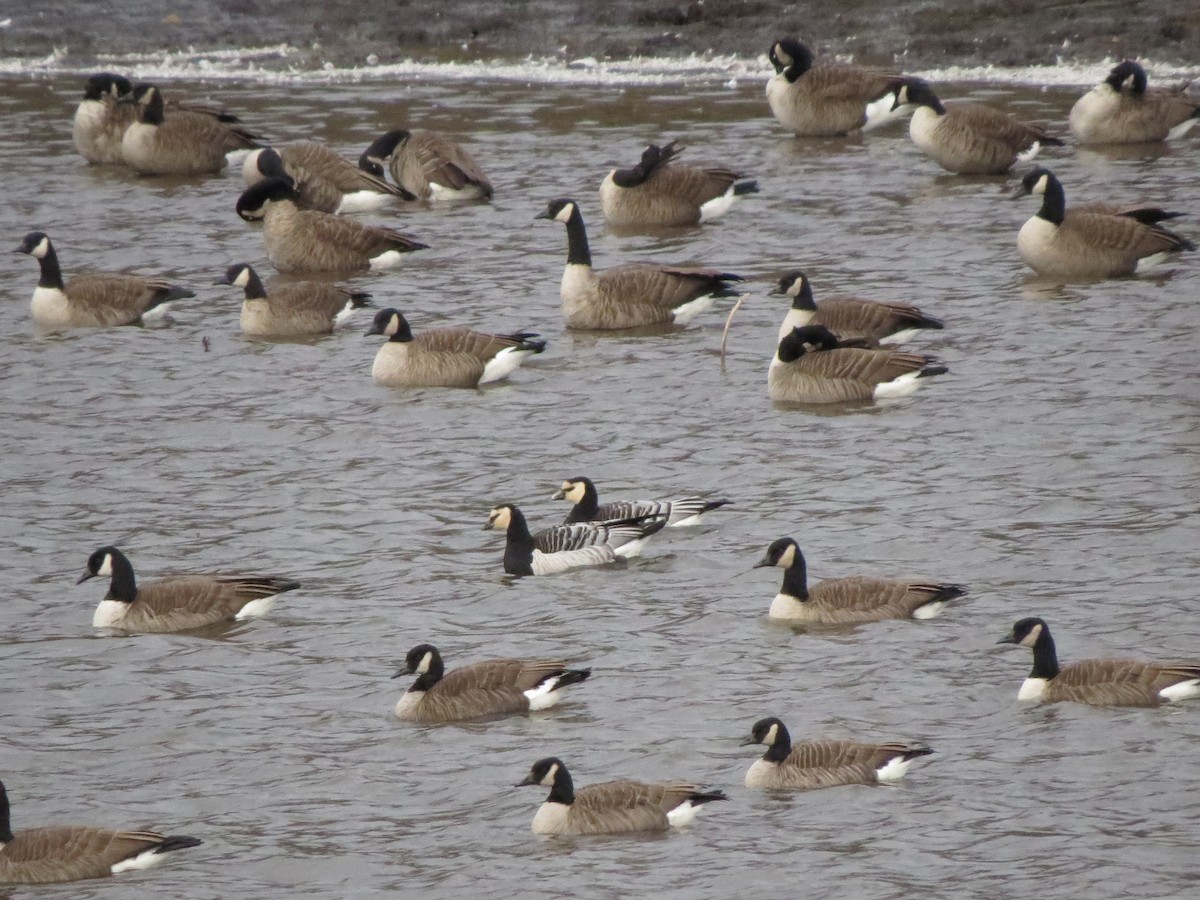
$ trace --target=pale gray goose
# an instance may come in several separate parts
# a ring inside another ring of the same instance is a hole
[[[401,254],[428,247],[409,236],[388,228],[361,224],[350,219],[299,207],[297,190],[289,178],[271,177],[243,191],[236,204],[237,215],[248,221],[262,220],[264,241],[268,258],[278,272],[292,274],[365,271],[390,268],[400,262]]]
[[[261,147],[258,136],[239,125],[222,121],[216,116],[183,110],[167,110],[161,92],[155,85],[140,85],[135,91],[138,119],[127,128],[122,139],[122,151],[125,163],[141,175],[191,175],[219,173],[227,164],[226,153]]]
[[[865,743],[847,740],[821,740],[793,744],[787,728],[779,718],[767,717],[754,724],[750,737],[742,745],[764,744],[768,748],[764,755],[750,766],[744,779],[747,788],[781,788],[811,790],[853,784],[885,783],[898,781],[905,775],[913,760],[934,753],[931,748],[895,742],[881,743]]]
[[[767,613],[772,618],[825,625],[857,624],[904,618],[928,619],[938,615],[949,601],[968,594],[968,586],[922,578],[884,579],[858,576],[825,580],[810,586],[807,580],[806,560],[797,543],[792,538],[781,538],[772,543],[755,567],[779,567],[785,570],[783,582]]]
[[[568,669],[565,662],[552,660],[490,659],[447,671],[438,649],[429,644],[420,644],[406,654],[405,664],[393,677],[408,675],[419,676],[396,704],[395,714],[399,719],[421,723],[446,723],[491,716],[521,714],[553,707],[562,698],[561,689],[585,681],[591,674],[591,669]]]
[[[251,575],[183,575],[168,577],[141,585],[137,583],[132,565],[124,554],[114,546],[97,549],[89,558],[86,567],[77,584],[97,576],[110,577],[109,590],[97,607],[93,619],[93,627],[105,627],[140,633],[156,633],[189,630],[227,621],[266,614],[278,594],[301,587],[299,582],[284,577]]]
[[[247,188],[269,177],[291,177],[295,183],[302,206],[331,214],[341,214],[382,208],[400,199],[408,200],[415,199],[408,192],[366,172],[328,147],[315,141],[298,141],[275,147],[270,147],[250,152],[243,163],[243,178]]]
[[[774,294],[791,297],[793,302],[780,327],[777,341],[782,341],[794,328],[815,325],[826,326],[840,342],[861,337],[871,342],[886,344],[903,343],[925,329],[941,330],[944,326],[942,321],[925,314],[916,306],[899,302],[880,302],[848,297],[823,299],[818,307],[815,301],[810,281],[803,271],[795,270],[782,275]]]
[[[1067,209],[1064,189],[1055,175],[1047,169],[1037,168],[1025,176],[1013,199],[1035,194],[1042,194],[1042,204],[1038,212],[1023,224],[1017,236],[1018,251],[1025,263],[1041,276],[1083,280],[1130,275],[1182,251],[1195,249],[1194,243],[1156,223],[1180,214],[1149,207],[1128,207],[1123,210],[1111,204],[1087,205]]]
[[[167,853],[200,845],[202,840],[182,835],[165,835],[152,831],[117,831],[87,826],[47,826],[28,829],[16,833],[12,832],[9,800],[4,784],[0,782],[0,884],[36,884],[59,883],[106,877],[128,870],[147,868],[163,860]]]
[[[712,306],[716,299],[735,295],[730,283],[742,280],[739,276],[707,268],[672,267],[649,263],[631,263],[599,272],[594,272],[584,220],[575,201],[565,198],[552,201],[547,210],[534,218],[554,220],[567,226],[568,256],[560,288],[564,318],[568,328],[603,330],[614,330],[666,324],[685,324]]]
[[[384,134],[375,140],[360,157],[359,167],[381,179],[386,164],[396,184],[417,199],[435,201],[490,199],[493,194],[493,187],[474,158],[461,146],[447,136],[438,132],[397,129]]]
[[[1182,137],[1200,121],[1200,105],[1184,93],[1186,86],[1175,89],[1149,89],[1144,67],[1132,60],[1124,60],[1112,69],[1108,77],[1074,103],[1069,115],[1069,127],[1076,139],[1082,144],[1122,144],[1170,140]]]
[[[1200,698],[1200,661],[1150,662],[1126,659],[1108,658],[1082,660],[1062,666],[1058,662],[1055,645],[1045,621],[1034,616],[1016,621],[1011,632],[999,640],[998,644],[1013,644],[1030,648],[1034,658],[1033,668],[1019,690],[1018,700],[1049,702],[1069,701],[1098,706],[1123,706],[1152,707],[1166,703]]]
[[[504,379],[533,355],[543,352],[546,342],[534,340],[538,334],[530,332],[494,334],[475,331],[461,326],[430,329],[414,335],[408,322],[398,310],[389,307],[376,314],[372,327],[366,334],[387,336],[388,340],[377,352],[372,371],[375,382],[388,387],[443,387],[472,388]]]
[[[915,392],[927,378],[945,373],[949,370],[930,356],[841,344],[825,326],[811,325],[795,328],[781,340],[768,372],[768,392],[771,400],[804,404],[821,404],[859,402],[906,396]]]
[[[139,323],[149,313],[162,314],[174,300],[195,296],[192,291],[171,285],[164,279],[117,273],[87,273],[74,276],[69,282],[64,283],[56,252],[48,236],[41,232],[28,233],[15,251],[33,256],[39,262],[40,276],[31,301],[31,309],[34,320],[38,325],[49,328],[72,327],[109,327]]]
[[[739,197],[758,191],[758,183],[726,168],[712,168],[675,164],[675,160],[684,148],[672,141],[661,147],[651,144],[644,150],[640,162],[632,167],[615,169],[604,178],[600,188],[601,207],[609,225],[624,227],[670,227],[689,226],[711,221],[727,212]]]
[[[668,527],[687,527],[700,524],[704,514],[728,504],[728,499],[711,500],[700,497],[688,497],[665,501],[612,501],[600,505],[596,488],[591,478],[578,476],[564,481],[552,499],[564,499],[573,504],[564,524],[623,520],[652,517],[664,517]]]
[[[534,816],[531,830],[538,834],[574,835],[607,834],[644,831],[663,831],[688,824],[694,819],[704,804],[728,799],[720,790],[703,790],[693,783],[649,784],[624,780],[606,782],[575,789],[570,774],[560,759],[551,757],[536,761],[527,777],[515,786],[538,785],[550,788],[550,794]]]
[[[245,292],[239,321],[244,334],[259,336],[298,336],[330,333],[337,324],[356,310],[370,305],[370,293],[352,291],[324,282],[293,282],[276,286],[268,293],[254,269],[247,262],[230,266],[216,283],[240,287]]]

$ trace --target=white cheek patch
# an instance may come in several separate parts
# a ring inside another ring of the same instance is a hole
[[[113,571],[112,566],[112,558],[111,554],[105,554],[101,564],[96,573],[99,576],[111,576]]]
[[[568,222],[572,216],[575,210],[575,204],[569,203],[564,206],[555,216],[555,220],[564,224]]]
[[[428,673],[432,662],[432,653],[427,652],[422,658],[415,671],[419,674],[424,674]]]
[[[553,787],[557,774],[559,766],[555,764],[550,767],[540,783],[544,786]]]
[[[33,250],[31,255],[39,259],[44,258],[47,254],[49,250],[49,240],[47,237],[43,237]]]
[[[773,723],[761,743],[768,745],[774,745],[778,735],[778,726]]]
[[[796,547],[789,545],[781,556],[777,565],[785,568],[789,568],[794,564],[796,557]]]
[[[1048,178],[1046,175],[1042,175],[1035,184],[1031,192],[1032,193],[1041,194],[1045,194],[1048,184]]]
[[[235,286],[244,287],[248,284],[249,278],[249,268],[243,268],[236,277],[233,283]]]

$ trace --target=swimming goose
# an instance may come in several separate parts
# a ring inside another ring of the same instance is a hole
[[[663,146],[649,145],[644,151],[639,164],[629,168],[615,169],[606,176],[600,187],[601,208],[609,225],[630,227],[653,226],[661,227],[688,226],[711,221],[727,212],[739,197],[758,191],[757,181],[741,180],[744,176],[724,168],[706,168],[672,164],[684,148],[673,141]]]
[[[550,794],[534,816],[531,830],[538,834],[577,835],[669,830],[692,822],[704,803],[729,799],[721,790],[704,791],[694,784],[682,783],[649,784],[632,781],[611,781],[587,786],[575,791],[570,774],[560,759],[551,757],[536,761],[527,777],[515,786],[539,785],[551,788]]]
[[[375,140],[360,157],[359,167],[377,177],[383,179],[385,162],[396,184],[418,199],[431,201],[489,199],[493,196],[493,187],[474,158],[461,146],[445,135],[437,132],[399,129],[387,132]]]
[[[271,177],[243,191],[236,204],[237,215],[248,221],[263,220],[263,233],[268,259],[280,273],[347,272],[386,269],[398,263],[402,254],[428,247],[409,236],[388,228],[361,224],[350,219],[298,207],[298,193],[289,178]]]
[[[422,723],[452,722],[494,715],[521,714],[553,707],[561,698],[561,689],[588,679],[591,669],[568,669],[563,661],[511,659],[490,659],[445,672],[443,660],[436,648],[428,644],[420,644],[408,652],[404,666],[393,677],[416,674],[417,678],[396,705],[395,714],[400,719]]]
[[[1070,279],[1086,279],[1124,276],[1165,259],[1172,254],[1196,248],[1191,242],[1156,223],[1179,214],[1146,207],[1134,207],[1122,211],[1108,204],[1067,209],[1062,185],[1053,173],[1038,167],[1025,176],[1013,199],[1033,194],[1042,194],[1042,204],[1037,214],[1025,222],[1018,233],[1017,246],[1022,259],[1040,275]]]
[[[905,618],[928,619],[938,615],[949,601],[967,594],[968,586],[917,578],[885,579],[856,576],[822,581],[810,587],[807,582],[806,561],[797,543],[792,538],[781,538],[770,544],[763,558],[753,567],[782,567],[785,571],[783,582],[769,609],[768,617],[820,624],[855,624]]]
[[[166,110],[161,92],[155,85],[141,85],[135,92],[138,117],[126,130],[122,139],[122,151],[125,162],[141,175],[190,175],[219,173],[226,164],[226,153],[261,147],[257,136],[240,126],[207,114],[177,110]]]
[[[1034,667],[1019,689],[1018,700],[1050,702],[1068,701],[1100,706],[1130,706],[1149,707],[1171,702],[1200,698],[1200,662],[1146,662],[1137,660],[1108,658],[1082,660],[1060,667],[1053,639],[1044,620],[1031,617],[1016,621],[1011,632],[999,640],[998,644],[1015,644],[1033,649]]]
[[[584,221],[575,200],[559,199],[551,202],[547,210],[534,218],[554,220],[567,226],[568,256],[560,291],[567,328],[613,330],[663,324],[685,324],[712,306],[716,299],[735,295],[729,283],[742,280],[739,276],[712,269],[663,266],[651,263],[631,263],[596,273],[593,268]]]
[[[216,283],[240,287],[245,291],[240,320],[242,332],[248,335],[293,336],[331,333],[336,324],[356,310],[370,305],[370,293],[354,292],[323,282],[294,282],[276,286],[269,295],[255,270],[247,262],[230,266]]]
[[[57,883],[104,877],[128,870],[147,868],[161,861],[167,853],[200,845],[202,840],[181,834],[168,836],[152,831],[117,831],[85,826],[43,826],[14,833],[11,829],[10,807],[6,787],[0,782],[0,884],[34,884]]]
[[[288,144],[251,151],[243,162],[243,178],[247,188],[269,177],[291,177],[296,185],[302,207],[333,214],[340,214],[382,208],[399,199],[412,200],[413,196],[406,191],[370,174],[324,145],[313,141],[297,141]]]
[[[174,286],[162,279],[120,273],[89,273],[77,275],[64,284],[55,249],[47,235],[42,232],[30,232],[14,252],[29,254],[39,261],[40,276],[31,301],[31,310],[35,322],[44,327],[109,327],[136,323],[152,311],[156,314],[164,313],[172,301],[195,296],[192,291]]]
[[[945,107],[927,83],[915,79],[900,89],[896,97],[896,106],[915,105],[909,127],[910,138],[919,149],[946,170],[959,174],[998,175],[1007,172],[1015,162],[1032,160],[1044,145],[1062,145],[1063,141],[1050,135],[1039,127],[1022,123],[1002,112],[982,104],[961,102]]]
[[[514,505],[506,504],[492,509],[483,530],[505,531],[506,545],[503,564],[506,573],[519,576],[556,574],[573,568],[604,565],[621,558],[631,558],[640,554],[648,538],[663,528],[667,521],[662,518],[626,520],[602,523],[580,523],[556,526],[532,534],[523,513]]]
[[[686,527],[700,524],[701,518],[707,513],[728,504],[728,500],[710,500],[699,497],[689,497],[668,501],[617,501],[599,504],[597,491],[591,479],[581,476],[563,482],[559,491],[554,494],[552,499],[564,499],[573,504],[564,524],[663,517],[668,527]]]
[[[546,342],[535,340],[537,333],[493,334],[475,331],[461,326],[430,329],[414,336],[407,320],[397,309],[389,308],[376,313],[372,328],[365,334],[387,336],[388,340],[378,351],[371,372],[376,383],[390,387],[429,387],[433,386],[471,388],[503,379],[518,368],[531,356],[544,350]]]
[[[792,403],[815,404],[858,402],[906,396],[915,392],[926,378],[947,373],[949,369],[930,356],[841,344],[825,326],[811,325],[794,328],[779,344],[768,371],[768,392],[772,400]]]
[[[781,341],[795,328],[810,325],[822,325],[829,329],[840,342],[862,337],[873,343],[892,344],[908,341],[923,329],[942,329],[944,325],[941,320],[928,316],[915,306],[898,302],[879,302],[847,297],[822,300],[819,308],[815,302],[810,282],[803,271],[795,270],[782,276],[773,294],[792,297],[793,302],[780,327],[777,340]]]
[[[766,753],[751,765],[745,776],[745,785],[749,788],[787,788],[810,790],[853,784],[887,783],[900,780],[906,773],[913,760],[933,753],[933,749],[894,742],[879,744],[863,743],[846,740],[824,740],[793,744],[786,726],[779,718],[769,717],[758,721],[753,727],[750,738],[742,742],[742,746],[764,743],[768,748]]]
[[[843,135],[856,130],[873,128],[890,118],[896,92],[913,79],[897,74],[874,72],[851,66],[821,63],[814,64],[812,53],[803,43],[790,39],[781,39],[773,44],[767,55],[776,72],[766,84],[766,94],[770,108],[776,119],[798,135],[815,137]]]
[[[132,93],[133,86],[129,79],[110,73],[97,73],[88,78],[83,99],[77,108],[73,121],[73,138],[77,151],[91,164],[117,164],[125,162],[120,142],[127,127],[137,117],[133,106],[120,102]]]
[[[97,628],[106,627],[141,633],[171,632],[198,628],[216,623],[266,614],[278,594],[301,587],[299,582],[282,577],[250,575],[188,575],[172,576],[139,586],[136,581],[132,565],[123,553],[113,546],[97,549],[89,558],[86,567],[77,584],[98,576],[110,577],[109,590],[96,609],[92,623]]]
[[[1069,128],[1080,144],[1119,144],[1169,140],[1181,137],[1200,121],[1200,105],[1184,94],[1184,86],[1173,90],[1147,89],[1147,76],[1142,66],[1133,60],[1124,60],[1112,69],[1108,77],[1074,104],[1069,115]]]

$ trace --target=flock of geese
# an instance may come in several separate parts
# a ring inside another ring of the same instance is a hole
[[[358,223],[344,214],[407,202],[488,201],[494,188],[470,153],[442,134],[392,129],[352,161],[313,141],[270,146],[220,105],[164,99],[161,89],[106,73],[90,77],[73,125],[76,148],[91,163],[128,166],[140,174],[200,175],[221,172],[230,154],[240,153],[246,188],[234,205],[242,219],[261,222],[266,258],[281,274],[343,275],[388,267],[425,244],[394,229]],[[972,103],[944,104],[921,79],[820,62],[797,40],[779,40],[768,52],[776,73],[767,84],[767,100],[778,121],[801,137],[843,135],[909,112],[911,140],[937,164],[955,173],[1000,174],[1063,140],[994,108]],[[790,299],[767,378],[772,399],[806,404],[860,402],[906,394],[947,369],[931,357],[890,347],[944,324],[913,305],[840,298],[816,302],[804,271],[782,276],[774,293]],[[601,500],[594,482],[583,475],[563,481],[556,496],[572,505],[563,524],[533,532],[518,506],[492,508],[484,528],[505,533],[504,570],[514,576],[544,576],[635,556],[663,528],[693,526],[729,501],[696,496],[654,501]],[[596,271],[578,202],[554,199],[539,216],[565,226],[568,252],[560,292],[566,327],[607,331],[686,323],[737,291],[738,275],[711,268],[634,263]],[[1019,231],[1018,251],[1035,271],[1068,279],[1125,276],[1155,258],[1194,248],[1160,223],[1179,214],[1152,207],[1066,206],[1063,187],[1049,170],[1037,167],[1022,179],[1021,195],[1041,194],[1042,208]],[[181,631],[266,613],[279,595],[301,587],[293,578],[256,575],[189,575],[140,583],[122,550],[109,545],[93,552],[79,581],[106,577],[109,588],[93,614],[94,627],[140,633]],[[432,724],[527,713],[555,706],[566,688],[587,682],[591,672],[560,660],[494,659],[448,669],[437,647],[424,643],[411,649],[396,676],[416,676],[394,708],[399,720]],[[690,822],[707,803],[728,799],[722,791],[690,783],[614,781],[577,788],[561,758],[538,760],[521,783],[550,790],[532,822],[535,833],[578,835],[667,829]],[[503,379],[546,346],[533,332],[491,334],[458,327],[415,332],[403,313],[390,307],[376,313],[369,333],[387,338],[375,359],[372,376],[382,385],[472,387]],[[772,542],[757,565],[784,569],[769,617],[826,626],[931,617],[968,592],[965,585],[927,579],[837,578],[809,585],[805,557],[795,540]],[[1027,617],[1000,641],[1030,648],[1035,664],[1017,694],[1022,699],[1147,707],[1200,697],[1200,663],[1097,659],[1060,665],[1046,621]],[[625,227],[693,226],[718,218],[758,186],[731,169],[685,166],[675,142],[647,147],[637,165],[611,171],[600,184],[601,207],[608,223]],[[150,864],[201,841],[188,836],[67,826],[12,832],[7,794],[0,784],[0,882],[46,882],[98,877]],[[808,789],[893,781],[932,749],[902,742],[793,741],[784,722],[772,716],[755,723],[746,742],[767,748],[744,775],[747,787]],[[137,323],[192,292],[159,279],[119,274],[84,274],[65,283],[49,236],[31,231],[17,249],[38,259],[41,274],[32,299],[33,319],[44,328],[107,327]],[[1069,130],[1080,143],[1160,141],[1177,138],[1200,119],[1200,107],[1180,91],[1152,90],[1140,65],[1124,60],[1070,112]],[[327,334],[344,315],[370,304],[369,294],[318,280],[267,287],[250,263],[228,265],[218,282],[243,289],[242,331],[253,336]]]

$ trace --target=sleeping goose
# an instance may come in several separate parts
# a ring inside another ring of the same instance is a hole
[[[616,501],[599,504],[596,487],[590,478],[579,476],[563,482],[559,491],[554,494],[552,499],[565,499],[573,505],[564,523],[599,522],[629,519],[665,517],[667,527],[686,527],[700,524],[702,515],[728,504],[728,500],[709,500],[699,497],[689,497],[667,501]]]
[[[739,197],[758,191],[757,181],[740,179],[744,176],[724,168],[703,168],[673,163],[684,148],[673,141],[663,146],[648,145],[638,165],[628,168],[615,169],[606,176],[600,187],[601,208],[609,225],[625,227],[659,227],[688,226],[711,221],[727,212]]]
[[[331,333],[336,324],[356,310],[370,305],[370,293],[350,291],[325,282],[293,282],[276,286],[269,295],[254,269],[247,262],[230,266],[216,283],[241,287],[244,293],[240,322],[243,334],[260,336],[299,336]]]
[[[829,329],[840,342],[862,337],[872,343],[892,344],[906,342],[924,329],[942,329],[944,325],[941,320],[926,315],[916,306],[898,302],[879,302],[847,297],[824,299],[817,307],[810,282],[803,271],[797,270],[782,275],[774,294],[792,297],[793,302],[779,330],[777,341],[781,341],[795,328],[810,325],[822,325]]]
[[[220,622],[262,615],[269,610],[277,595],[300,587],[299,582],[283,577],[250,575],[187,575],[173,576],[138,586],[132,565],[123,553],[114,546],[97,549],[89,558],[86,567],[77,584],[98,576],[110,577],[109,590],[96,609],[92,624],[98,628],[113,628],[140,633],[172,632],[198,628]]]
[[[358,167],[380,179],[384,178],[384,164],[388,167],[396,184],[419,200],[438,201],[489,199],[493,196],[493,187],[474,158],[463,148],[447,136],[437,132],[399,129],[382,134],[360,156]]]
[[[1044,620],[1030,617],[1016,621],[1011,632],[999,640],[998,644],[1013,644],[1031,648],[1035,664],[1018,692],[1018,700],[1050,702],[1068,701],[1100,706],[1128,706],[1151,707],[1170,702],[1200,698],[1200,662],[1146,662],[1137,660],[1108,658],[1082,660],[1060,667],[1053,639]]]
[[[162,860],[167,853],[200,845],[202,840],[182,835],[165,835],[151,831],[118,831],[86,826],[43,826],[14,833],[11,828],[10,806],[5,786],[0,782],[0,884],[35,884],[58,883],[105,877],[128,870],[149,868]]]
[[[587,786],[576,791],[570,774],[560,759],[551,757],[536,761],[527,777],[515,786],[538,785],[550,788],[550,794],[534,816],[531,830],[538,834],[574,835],[603,834],[645,831],[665,831],[691,823],[705,803],[728,799],[720,790],[704,791],[694,784],[682,783],[649,784],[632,781],[611,781]]]
[[[773,618],[827,625],[864,623],[903,618],[928,619],[938,615],[949,601],[967,594],[967,585],[914,578],[884,579],[859,576],[827,580],[808,586],[805,559],[797,543],[792,538],[781,538],[770,544],[763,558],[753,567],[782,567],[785,571],[782,586],[772,602],[768,615]]]
[[[594,524],[584,523],[556,526],[531,533],[523,513],[514,505],[504,504],[491,510],[484,530],[505,531],[506,545],[503,564],[506,573],[519,576],[556,574],[573,568],[604,565],[621,558],[631,558],[640,554],[648,538],[663,528],[667,521],[662,518],[627,520]]]
[[[137,118],[134,106],[121,101],[132,94],[133,86],[129,79],[110,73],[98,73],[90,76],[86,83],[84,97],[74,114],[72,134],[76,150],[91,164],[119,164],[124,162],[121,144],[125,129]]]
[[[347,272],[386,269],[398,263],[402,254],[428,247],[406,235],[388,228],[361,224],[350,219],[299,207],[297,190],[289,178],[271,177],[243,191],[236,204],[237,215],[248,221],[263,220],[263,233],[268,259],[280,273],[298,273]]]
[[[792,39],[781,39],[773,44],[767,54],[776,74],[766,83],[766,94],[770,108],[776,119],[798,135],[814,137],[843,135],[856,130],[872,128],[890,119],[897,91],[912,80],[902,75],[869,71],[852,66],[821,63],[814,65],[812,53],[803,43]]]
[[[753,727],[751,735],[742,745],[764,744],[768,748],[765,754],[751,765],[745,776],[745,785],[749,788],[785,788],[812,790],[851,784],[887,783],[901,780],[914,759],[934,753],[933,749],[896,742],[878,744],[841,740],[823,740],[793,744],[786,726],[779,718],[769,717],[758,721]]]
[[[413,196],[406,191],[370,174],[324,145],[313,141],[298,141],[275,147],[250,152],[243,163],[243,179],[248,188],[268,177],[291,177],[295,183],[303,207],[333,214],[338,214],[383,208],[398,199],[412,200]]]
[[[432,386],[472,388],[503,379],[518,368],[531,356],[544,350],[546,342],[535,340],[537,333],[490,334],[459,326],[430,329],[414,335],[407,320],[398,310],[389,307],[376,314],[372,328],[365,334],[387,336],[388,340],[377,353],[372,371],[375,382],[387,387],[428,387]]]
[[[496,715],[522,714],[555,706],[562,697],[561,689],[585,681],[591,674],[591,669],[568,669],[563,661],[511,659],[490,659],[445,672],[442,658],[436,648],[428,644],[420,644],[408,652],[404,666],[393,677],[416,674],[417,678],[396,705],[395,714],[400,719],[421,723],[444,723]]]
[[[944,169],[958,174],[997,175],[1007,172],[1015,162],[1032,160],[1044,145],[1062,145],[1062,141],[1038,127],[1022,123],[1002,112],[982,104],[961,102],[945,107],[929,85],[914,79],[896,94],[896,106],[915,105],[909,125],[910,138],[917,147]]]
[[[122,152],[125,163],[141,175],[190,175],[219,173],[227,163],[226,154],[236,151],[261,147],[257,135],[236,124],[222,121],[217,116],[182,110],[166,110],[160,89],[153,85],[142,85],[135,91],[138,119],[127,128],[122,139]]]
[[[1110,204],[1090,205],[1067,209],[1062,185],[1053,173],[1038,167],[1025,176],[1013,199],[1033,194],[1042,194],[1042,204],[1037,214],[1026,221],[1018,233],[1017,246],[1022,259],[1040,275],[1070,279],[1087,279],[1124,276],[1161,261],[1180,251],[1196,249],[1192,242],[1156,223],[1180,214],[1147,207],[1132,207],[1122,210]]]
[[[547,211],[535,217],[560,222],[566,226],[568,238],[568,256],[560,291],[567,328],[613,330],[665,324],[685,324],[712,306],[716,299],[734,295],[729,282],[740,281],[741,277],[713,269],[664,266],[652,263],[631,263],[599,272],[594,272],[584,222],[575,200],[560,199],[550,202]]]
[[[1074,104],[1069,115],[1069,128],[1080,144],[1121,144],[1169,140],[1181,137],[1200,121],[1200,104],[1190,99],[1184,92],[1184,87],[1172,90],[1148,89],[1146,73],[1141,65],[1132,60],[1124,60],[1112,69],[1108,77]]]
[[[48,236],[42,232],[28,233],[15,251],[33,256],[40,264],[40,277],[31,302],[32,315],[37,324],[44,327],[108,327],[138,323],[145,315],[164,313],[172,301],[195,296],[192,291],[174,286],[163,279],[116,273],[89,273],[78,275],[64,283],[55,250]]]
[[[842,345],[824,325],[809,325],[795,328],[781,340],[768,372],[769,397],[776,401],[806,404],[821,404],[859,402],[906,396],[915,392],[926,378],[947,373],[948,369],[929,356],[891,350]]]

